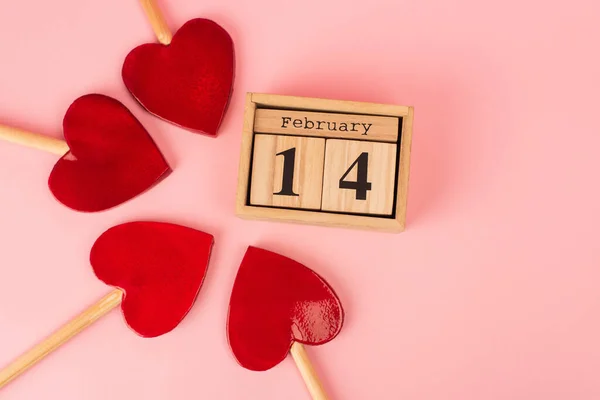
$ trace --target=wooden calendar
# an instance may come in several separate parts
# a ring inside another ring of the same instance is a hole
[[[244,119],[236,211],[239,217],[325,225],[374,229],[397,232],[404,230],[406,215],[413,113],[413,107],[253,93],[248,93]]]

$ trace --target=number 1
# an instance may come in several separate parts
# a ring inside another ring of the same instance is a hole
[[[282,188],[280,192],[274,193],[274,195],[295,196],[300,196],[293,192],[294,168],[295,162],[296,148],[291,148],[276,154],[276,157],[280,155],[284,157],[283,168]]]

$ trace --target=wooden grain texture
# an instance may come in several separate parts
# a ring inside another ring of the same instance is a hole
[[[254,144],[250,191],[250,204],[257,205],[309,209],[320,209],[321,200],[325,139],[315,138],[272,135],[261,135],[254,136]],[[294,151],[294,158],[292,188],[293,195],[277,194],[282,191],[284,180],[284,163],[285,157],[281,153],[289,150]]]
[[[252,93],[252,101],[259,107],[263,107],[298,110],[319,111],[345,113],[375,115],[404,117],[408,115],[410,107],[394,105],[364,102],[347,101],[305,97],[289,96],[270,94]]]
[[[311,363],[307,353],[302,343],[294,342],[291,347],[290,352],[310,394],[313,400],[328,400],[328,397],[318,376],[314,368]]]
[[[49,137],[35,133],[30,132],[16,128],[0,125],[0,139],[17,144],[49,152],[62,156],[70,150],[65,140]]]
[[[140,0],[145,13],[153,29],[158,40],[161,44],[168,45],[171,43],[173,36],[160,9],[154,0]]]
[[[245,206],[237,212],[238,217],[251,220],[276,221],[290,223],[327,226],[343,228],[351,228],[369,230],[374,230],[393,233],[402,232],[402,227],[396,219],[390,218],[369,217],[367,216],[347,214],[336,214],[318,211],[314,211],[297,209],[286,209],[270,208],[258,206]]]
[[[388,142],[397,142],[398,136],[399,118],[354,114],[324,113],[275,109],[256,109],[254,128],[254,133],[266,133],[290,135],[310,136]]]
[[[252,100],[252,94],[247,92],[245,107],[241,141],[240,156],[238,171],[238,183],[236,195],[236,214],[239,215],[245,214],[248,210],[248,206],[247,202],[249,198],[248,193],[250,177],[250,167],[252,155],[253,132],[254,120],[256,105]]]
[[[396,220],[398,221],[401,231],[405,229],[408,198],[408,193],[410,169],[410,164],[414,113],[414,109],[411,107],[407,116],[403,118],[402,135],[400,146],[400,151],[397,175],[398,177],[396,200]]]
[[[247,219],[327,226],[333,227],[372,230],[395,233],[403,232],[406,222],[408,188],[413,119],[414,113],[413,107],[372,103],[356,102],[255,93],[246,94],[246,103],[243,128],[236,203],[236,215],[241,218]],[[305,110],[318,112],[322,111],[342,113],[352,113],[398,117],[402,117],[402,136],[400,142],[400,153],[398,167],[398,180],[396,198],[396,212],[394,218],[371,217],[357,214],[340,214],[327,212],[307,210],[274,208],[250,205],[248,201],[248,188],[252,150],[253,132],[255,112],[258,107],[264,107],[299,110]]]
[[[396,173],[396,144],[331,139],[326,142],[325,169],[323,181],[322,210],[364,214],[392,215],[395,194],[394,189]],[[354,162],[364,153],[368,156],[363,159],[368,161],[366,167],[367,181],[372,189],[366,191],[365,199],[358,198],[357,190],[352,189],[340,188],[340,180],[348,170],[348,174],[344,177],[345,181],[356,182],[359,166]]]
[[[92,306],[66,324],[48,337],[12,362],[12,363],[0,371],[0,388],[16,378],[77,334],[120,304],[124,293],[119,289],[115,289],[105,296]]]

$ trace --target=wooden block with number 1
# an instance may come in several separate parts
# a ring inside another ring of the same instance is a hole
[[[252,176],[252,186],[250,194],[250,203],[254,205],[307,209],[319,209],[321,205],[322,182],[325,145],[325,139],[304,137],[267,135],[256,135],[254,144]]]

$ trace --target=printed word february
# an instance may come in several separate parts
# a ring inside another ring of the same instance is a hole
[[[285,129],[293,126],[293,128],[310,130],[314,129],[321,130],[349,132],[358,132],[362,135],[366,136],[373,123],[343,122],[330,121],[312,120],[307,117],[301,119],[283,116],[281,118],[281,128]]]

